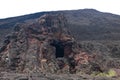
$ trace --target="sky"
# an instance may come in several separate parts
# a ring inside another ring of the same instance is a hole
[[[44,11],[50,11],[65,10],[75,10],[80,9],[91,8],[96,9],[103,12],[109,12],[115,14],[119,14],[120,16],[120,0],[0,0],[0,19],[5,18],[17,16],[28,14]]]

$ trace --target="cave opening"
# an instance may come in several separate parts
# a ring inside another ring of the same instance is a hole
[[[64,49],[61,45],[57,45],[55,46],[56,48],[56,53],[55,54],[56,58],[63,57],[64,57]]]
[[[56,58],[60,58],[64,57],[64,47],[63,43],[59,40],[53,40],[51,44],[51,45],[55,47],[56,50],[55,55]]]

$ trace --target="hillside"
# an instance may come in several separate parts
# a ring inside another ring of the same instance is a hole
[[[0,36],[2,37],[5,35],[3,34],[9,33],[16,23],[24,22],[25,21],[29,21],[37,18],[44,14],[48,13],[49,14],[54,14],[63,13],[67,19],[68,20],[68,24],[70,24],[69,30],[70,29],[72,35],[78,40],[119,40],[120,38],[120,34],[119,36],[120,32],[119,33],[120,29],[120,17],[119,15],[115,15],[110,13],[106,13],[100,12],[96,10],[92,9],[84,9],[82,10],[77,10],[63,11],[47,12],[43,12],[32,14],[16,17],[5,19],[1,19],[0,22],[0,31],[1,29]]]
[[[0,76],[3,75],[0,79],[7,75],[6,79],[9,78],[13,78],[12,75],[16,76],[21,75],[21,77],[19,78],[26,77],[26,80],[32,79],[32,75],[34,79],[40,77],[40,76],[35,76],[34,73],[41,76],[41,78],[49,78],[51,77],[47,75],[53,73],[53,77],[54,76],[59,77],[63,74],[71,74],[76,74],[76,78],[79,77],[83,78],[83,80],[88,79],[93,79],[98,80],[99,77],[101,80],[105,78],[105,80],[109,80],[109,78],[116,80],[120,77],[120,31],[119,33],[120,27],[120,16],[109,13],[105,13],[92,9],[85,9],[81,10],[59,11],[48,12],[44,12],[32,14],[0,20],[0,72],[3,72]],[[66,75],[66,79],[70,78]],[[54,74],[60,74],[59,76],[55,75]],[[8,74],[12,72],[14,74]],[[63,76],[62,80],[65,79]],[[27,74],[25,75],[23,77],[23,74]],[[3,73],[6,72],[8,73]],[[53,79],[54,80],[57,78]]]

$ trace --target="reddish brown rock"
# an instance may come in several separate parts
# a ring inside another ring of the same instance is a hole
[[[44,15],[38,19],[36,19],[36,21],[32,23],[26,23],[16,24],[14,30],[14,31],[9,37],[9,39],[7,39],[0,51],[1,53],[1,63],[3,63],[7,70],[8,69],[20,72],[35,71],[39,71],[37,70],[44,71],[54,72],[57,71],[58,69],[62,69],[60,68],[61,64],[59,60],[57,64],[57,58],[64,58],[64,56],[67,60],[72,52],[72,46],[74,41],[73,40],[71,36],[69,35],[67,30],[66,27],[68,27],[66,18],[62,15]],[[63,65],[62,65],[63,67],[65,66]],[[51,66],[51,70],[50,68]]]

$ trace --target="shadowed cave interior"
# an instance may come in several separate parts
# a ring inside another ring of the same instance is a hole
[[[51,44],[51,45],[55,47],[56,51],[55,56],[57,57],[55,58],[60,58],[64,57],[64,46],[62,42],[63,41],[57,40],[53,40]]]

